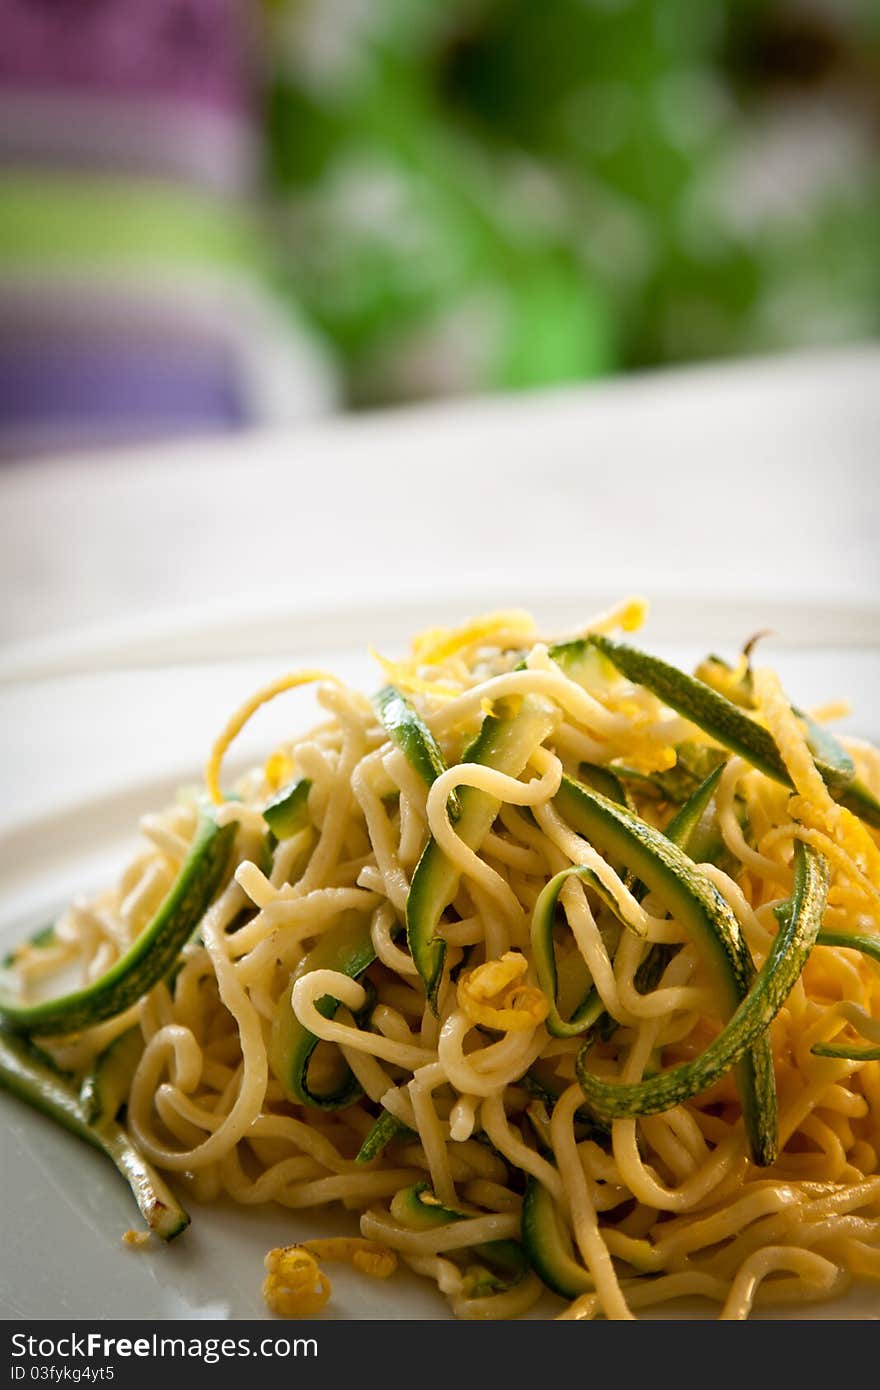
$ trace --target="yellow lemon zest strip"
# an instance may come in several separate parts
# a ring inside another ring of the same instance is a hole
[[[474,998],[480,1000],[487,1000],[499,994],[511,984],[520,979],[527,972],[527,960],[520,952],[509,951],[499,959],[486,962],[464,976],[467,981],[469,994]]]
[[[824,854],[831,863],[853,878],[853,887],[859,889],[859,895],[880,902],[880,889],[861,871],[847,852],[825,832],[806,826],[793,824],[778,827],[768,832],[762,839],[759,846],[761,852],[771,849],[784,840],[798,838],[810,844]]]
[[[637,631],[645,622],[649,609],[648,601],[639,595],[630,596],[593,618],[580,632],[581,637],[593,633],[609,633],[619,628],[626,632]]]
[[[880,880],[880,851],[866,828],[856,816],[833,800],[815,764],[804,734],[774,672],[766,667],[754,671],[755,692],[766,722],[797,792],[790,802],[791,813],[812,829],[830,834],[850,860],[850,872],[854,878],[860,875],[860,867],[855,858],[860,855],[869,878]]]
[[[300,1246],[277,1247],[268,1252],[264,1261],[267,1275],[262,1287],[263,1297],[270,1309],[280,1316],[293,1318],[310,1316],[319,1311],[327,1302],[332,1291],[330,1282],[320,1269],[314,1256]]]
[[[527,971],[527,961],[519,952],[507,952],[501,959],[487,962],[461,977],[456,988],[459,1006],[472,1022],[505,1032],[522,1031],[539,1025],[547,1015],[550,1006],[542,990],[517,983]],[[502,994],[501,1007],[492,1006],[487,1001]]]
[[[337,1237],[311,1240],[301,1242],[301,1247],[322,1259],[348,1261],[360,1272],[376,1278],[388,1278],[396,1271],[398,1263],[396,1252],[380,1243],[359,1237]]]
[[[213,745],[205,773],[207,790],[215,805],[222,804],[223,798],[219,783],[219,773],[223,757],[228,748],[257,709],[285,691],[310,683],[324,680],[339,684],[338,678],[322,669],[305,669],[281,677],[255,692],[231,717]]]
[[[852,709],[850,702],[845,700],[836,700],[813,708],[810,713],[814,721],[821,723],[832,722],[846,717],[851,713]]]
[[[294,766],[292,759],[285,749],[281,748],[271,754],[264,765],[264,776],[269,787],[273,790],[277,790],[292,777]]]
[[[413,656],[420,665],[435,665],[440,664],[458,652],[494,637],[509,639],[505,645],[516,645],[520,640],[534,638],[536,631],[535,620],[531,614],[523,610],[500,610],[477,617],[458,629],[435,628],[426,630],[415,637],[412,644]]]
[[[452,688],[450,684],[426,680],[416,675],[416,663],[409,659],[397,662],[384,657],[372,647],[368,647],[369,653],[382,669],[389,683],[404,691],[436,696],[440,698],[453,699],[459,692],[459,688]]]

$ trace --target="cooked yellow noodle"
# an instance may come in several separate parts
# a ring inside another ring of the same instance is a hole
[[[807,1301],[841,1292],[853,1278],[880,1278],[880,1062],[816,1057],[811,1047],[832,1040],[880,1041],[880,970],[862,955],[842,947],[817,947],[771,1029],[779,1095],[780,1156],[768,1170],[751,1165],[736,1089],[728,1075],[701,1096],[659,1115],[614,1121],[608,1145],[579,1126],[584,1098],[573,1071],[580,1040],[553,1038],[525,1006],[538,995],[528,924],[547,880],[573,863],[591,869],[619,908],[623,929],[582,879],[570,877],[562,887],[557,945],[560,981],[592,982],[616,1027],[613,1044],[595,1049],[590,1064],[601,1076],[628,1081],[702,1053],[721,1023],[712,981],[686,930],[652,894],[638,901],[624,872],[567,825],[553,801],[563,773],[576,775],[581,760],[665,769],[672,741],[707,737],[626,680],[587,689],[558,665],[527,614],[509,613],[422,636],[405,662],[383,662],[440,744],[449,768],[429,786],[382,728],[369,701],[321,670],[294,672],[259,691],[227,722],[210,755],[206,778],[219,823],[237,823],[236,870],[185,949],[172,986],[162,983],[126,1013],[71,1038],[45,1042],[62,1065],[80,1073],[119,1034],[136,1025],[145,1043],[127,1098],[127,1125],[147,1158],[185,1183],[197,1199],[304,1208],[334,1201],[360,1213],[361,1236],[401,1253],[407,1266],[434,1282],[460,1317],[519,1317],[542,1296],[536,1275],[495,1293],[472,1281],[473,1246],[518,1237],[525,1174],[544,1185],[592,1284],[561,1316],[619,1318],[678,1299],[706,1298],[736,1320],[758,1305]],[[880,854],[874,834],[830,798],[797,720],[773,672],[754,672],[755,696],[797,791],[794,796],[736,756],[729,756],[715,798],[726,861],[701,867],[736,916],[759,968],[777,931],[774,910],[791,890],[793,841],[801,837],[825,855],[832,873],[826,926],[865,933],[880,931]],[[14,962],[25,995],[62,968],[94,980],[122,955],[166,894],[196,832],[196,804],[185,796],[166,812],[141,821],[145,843],[113,888],[70,908],[46,948],[21,947]],[[458,875],[453,901],[438,928],[448,953],[434,1015],[402,933],[412,875],[430,833]],[[219,782],[223,754],[253,713],[269,699],[303,684],[312,684],[324,720],[239,781],[236,800],[224,801]],[[293,1102],[271,1070],[272,1020],[287,1009],[319,1039],[310,1076],[333,1075],[340,1051],[364,1095],[333,1114]],[[466,752],[485,712],[537,696],[558,711],[554,729],[517,778],[467,760]],[[293,972],[344,912],[362,914],[377,958],[360,981],[326,968]],[[309,777],[308,825],[277,844],[270,869],[261,857],[266,802],[292,777]],[[450,792],[469,787],[499,803],[498,817],[480,846],[465,845],[449,812]],[[395,1199],[417,1182],[463,1217],[424,1229],[411,1229]],[[383,1109],[408,1127],[366,1166],[354,1158]],[[638,969],[651,942],[678,946],[651,993],[638,988]],[[522,1080],[533,1066],[560,1096],[542,1119],[525,1117],[533,1096]],[[498,962],[513,996],[469,994],[469,981],[484,962]],[[638,626],[644,606],[630,600],[587,626],[596,632]],[[880,752],[847,738],[861,777],[880,792]],[[662,828],[673,808],[645,798],[638,812]],[[327,993],[340,1003],[331,1019],[316,1007]]]

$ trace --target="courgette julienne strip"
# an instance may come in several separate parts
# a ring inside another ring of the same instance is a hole
[[[287,785],[270,800],[264,808],[262,814],[264,820],[277,841],[287,839],[310,824],[308,809],[308,799],[312,784],[312,780],[304,777],[295,780]]]
[[[432,836],[421,855],[412,877],[406,907],[408,945],[432,1009],[436,1014],[447,945],[438,930],[444,912],[456,894],[460,875]],[[559,719],[558,707],[541,697],[529,695],[523,697],[516,712],[505,717],[487,715],[475,739],[462,755],[462,763],[473,763],[492,768],[514,778],[520,775],[534,752],[552,732]],[[475,851],[480,848],[500,809],[501,802],[485,792],[466,785],[460,793],[460,813],[455,830],[464,844]]]
[[[623,676],[649,690],[666,704],[726,747],[781,784],[793,789],[791,779],[771,735],[745,712],[711,687],[658,658],[625,644],[615,642],[602,635],[592,635],[584,640],[601,652]],[[880,828],[880,802],[868,787],[837,761],[836,765],[816,756],[816,767],[834,798],[870,825]]]
[[[744,709],[756,709],[750,663],[741,677],[725,689],[725,685],[735,674],[731,667],[718,656],[710,656],[697,667],[694,677]],[[855,774],[855,764],[850,756],[830,731],[802,710],[792,706],[793,714],[804,722],[807,745],[815,757],[835,768],[848,782]],[[752,639],[745,654],[748,661],[756,639]]]
[[[528,1176],[522,1207],[522,1240],[532,1267],[545,1285],[560,1296],[571,1300],[594,1290],[595,1284],[587,1269],[576,1259],[571,1240],[561,1225],[552,1195],[536,1178]]]
[[[469,1212],[445,1206],[436,1199],[428,1182],[424,1181],[398,1191],[391,1202],[391,1216],[402,1225],[415,1230],[427,1230],[478,1215],[475,1211]],[[465,1247],[487,1264],[495,1290],[503,1291],[513,1287],[525,1278],[530,1269],[528,1256],[519,1241],[506,1238]]]
[[[536,941],[533,917],[533,948],[540,981],[552,1003],[545,1025],[554,1036],[572,1036],[585,1031],[587,1027],[596,1025],[599,1036],[617,1025],[604,1010],[594,985],[568,1023],[559,1017],[556,1005],[556,970],[552,939],[553,915],[551,910],[547,921],[538,928]],[[714,769],[665,827],[662,833],[692,859],[692,847],[714,795],[724,769],[723,763]],[[655,988],[665,968],[678,948],[655,942],[648,950],[636,974],[636,985],[643,993]],[[636,901],[641,901],[648,891],[645,883],[637,882],[632,889]],[[543,892],[535,907],[535,918],[542,905]],[[552,909],[558,896],[558,889],[552,904],[543,904]]]
[[[565,776],[554,801],[569,826],[602,851],[623,859],[687,930],[710,971],[718,993],[719,1010],[724,1019],[730,1019],[748,993],[755,976],[755,966],[735,914],[714,885],[679,848],[658,829]],[[768,1037],[757,1037],[754,1046],[738,1060],[736,1080],[754,1163],[765,1166],[774,1161],[777,1145],[777,1105],[772,1055]]]
[[[401,1120],[387,1110],[383,1110],[364,1139],[354,1161],[359,1164],[365,1164],[380,1156],[392,1139],[404,1135],[415,1135],[413,1131]]]
[[[569,1020],[563,1018],[558,1009],[558,976],[553,939],[553,935],[557,902],[565,882],[574,875],[591,888],[596,888],[598,881],[593,871],[585,866],[572,865],[551,878],[539,895],[533,913],[531,927],[531,942],[538,982],[548,1002],[549,1010],[544,1023],[551,1036],[565,1038],[579,1035],[597,1021],[604,1012],[604,1006],[596,988],[592,986]],[[621,921],[625,921],[612,897],[603,893],[603,897]]]
[[[73,1033],[120,1014],[168,974],[182,949],[193,933],[223,880],[238,823],[232,822],[221,828],[209,814],[202,818],[188,854],[172,886],[151,920],[127,951],[97,980],[78,990],[30,1005],[20,1003],[8,995],[0,995],[0,1025],[9,1031],[47,1036]]]
[[[701,825],[712,801],[727,763],[721,763],[711,772],[673,816],[664,828],[664,834],[685,853],[696,862],[697,858],[696,846]]]
[[[852,949],[868,956],[880,964],[880,936],[876,937],[857,933],[839,932],[823,929],[818,934],[816,945]]]
[[[576,1065],[578,1079],[590,1108],[604,1122],[665,1112],[709,1088],[763,1037],[799,977],[818,936],[828,892],[829,872],[825,858],[801,841],[795,841],[793,893],[788,903],[776,910],[780,925],[766,960],[749,993],[719,1035],[699,1058],[637,1083],[608,1082],[591,1073],[586,1066],[587,1047],[581,1050]]]
[[[128,1096],[132,1079],[145,1047],[142,1030],[139,1025],[134,1025],[112,1041],[97,1057],[82,1083],[79,1098],[84,1117],[89,1124],[98,1124],[115,1119]]]
[[[75,1093],[65,1080],[37,1055],[25,1040],[11,1037],[0,1032],[0,1086],[7,1090],[110,1158],[129,1186],[148,1227],[164,1240],[171,1241],[189,1225],[190,1218],[161,1178],[145,1160],[121,1127],[111,1121],[96,1125],[87,1122]]]
[[[821,930],[818,935],[816,945],[855,950],[868,956],[880,965],[880,938],[859,934]],[[817,1056],[834,1058],[842,1060],[865,1061],[880,1060],[880,1046],[873,1044],[863,1045],[855,1043],[820,1043],[813,1046],[810,1051]]]
[[[862,1062],[880,1060],[880,1045],[870,1044],[861,1045],[854,1043],[832,1044],[815,1044],[811,1049],[812,1054],[819,1057]]]
[[[331,969],[357,980],[377,957],[372,939],[370,915],[350,909],[338,923],[322,934],[296,967],[278,1002],[272,1025],[268,1054],[270,1068],[290,1100],[324,1110],[339,1110],[349,1105],[362,1094],[362,1088],[348,1065],[344,1064],[343,1077],[334,1090],[324,1093],[313,1091],[308,1083],[309,1065],[319,1039],[299,1021],[292,1009],[291,996],[293,984],[304,975],[319,969]],[[317,1011],[325,1018],[333,1018],[338,1008],[338,1000],[326,994],[316,1004]]]
[[[402,751],[411,765],[429,788],[438,777],[448,770],[441,750],[434,736],[405,695],[392,685],[386,685],[374,696],[373,702],[383,726],[394,744]],[[460,797],[454,788],[446,801],[450,820],[455,823],[460,813]]]

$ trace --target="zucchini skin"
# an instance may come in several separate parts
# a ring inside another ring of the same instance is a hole
[[[757,972],[735,914],[709,879],[702,875],[685,853],[662,832],[606,799],[564,776],[555,800],[567,823],[601,849],[626,860],[642,882],[688,927],[716,983],[724,1017],[731,1017],[748,994]],[[756,1035],[752,1048],[738,1057],[737,1083],[753,1160],[763,1167],[773,1162],[777,1151],[777,1108],[774,1070],[768,1038]]]
[[[32,948],[39,949],[48,948],[56,943],[55,923],[50,923],[38,929],[27,939],[27,945]],[[1,964],[3,969],[8,969],[14,966],[16,957],[16,947],[4,954]]]
[[[396,1193],[391,1205],[391,1212],[395,1219],[410,1229],[423,1230],[461,1220],[475,1214],[447,1207],[434,1200],[427,1204],[423,1199],[424,1193],[433,1198],[429,1182],[420,1182]],[[496,1290],[508,1289],[521,1282],[529,1272],[530,1262],[524,1246],[518,1241],[508,1238],[467,1246],[478,1258],[485,1261],[494,1280]]]
[[[594,984],[590,988],[581,1003],[567,1020],[560,1014],[557,1000],[558,992],[558,975],[553,942],[554,917],[559,894],[566,881],[573,876],[580,878],[593,889],[598,881],[590,869],[574,865],[555,874],[540,893],[533,912],[531,927],[531,942],[538,982],[548,1002],[549,1011],[543,1024],[552,1037],[567,1038],[584,1032],[604,1014],[604,1006]]]
[[[0,1032],[0,1086],[106,1155],[126,1180],[149,1228],[166,1241],[172,1240],[186,1228],[190,1218],[160,1177],[146,1161],[121,1127],[109,1120],[99,1125],[90,1124],[86,1119],[76,1094],[61,1074],[56,1071],[23,1039],[15,1038]]]
[[[387,1110],[383,1110],[364,1140],[355,1158],[355,1162],[359,1164],[367,1163],[380,1156],[392,1139],[405,1134],[413,1133],[407,1125]]]
[[[802,842],[796,840],[793,894],[788,904],[777,910],[780,926],[766,960],[749,993],[719,1035],[700,1057],[639,1083],[605,1082],[586,1069],[585,1047],[578,1056],[575,1070],[589,1106],[604,1122],[664,1112],[706,1090],[763,1037],[799,977],[818,935],[827,897],[830,871],[823,857]]]
[[[770,734],[739,707],[710,686],[667,663],[638,649],[597,634],[585,639],[605,656],[621,674],[650,690],[666,704],[773,779],[790,788],[792,783],[784,763]],[[816,766],[833,797],[872,826],[880,828],[880,802],[862,781],[852,775],[852,762],[833,740],[835,750],[832,762],[821,756],[815,756]],[[817,726],[812,727],[821,737],[816,749],[824,754],[831,751],[831,737]]]
[[[880,937],[821,930],[817,937],[816,944],[833,947],[842,947],[859,951],[880,964]],[[880,1046],[873,1044],[862,1045],[854,1043],[845,1043],[839,1044],[826,1043],[814,1045],[811,1049],[813,1055],[844,1060],[865,1061],[880,1060]]]
[[[608,799],[626,807],[631,813],[636,814],[636,808],[631,796],[617,773],[615,768],[586,762],[581,762],[578,769],[578,780],[592,790],[597,791]]]
[[[700,836],[702,823],[713,799],[725,767],[724,763],[718,765],[679,809],[664,828],[665,835],[694,861],[702,858],[701,852],[705,838]]]
[[[749,643],[747,669],[738,680],[733,679],[734,672],[727,662],[712,654],[698,666],[693,679],[700,681],[742,708],[754,710],[756,706],[753,690],[753,681],[750,660],[752,643]],[[793,706],[793,713],[803,721],[808,744],[812,753],[818,758],[837,769],[846,779],[852,778],[855,772],[853,760],[830,731],[816,721],[807,713]]]
[[[315,945],[298,964],[280,998],[273,1022],[268,1056],[270,1068],[292,1101],[324,1110],[338,1110],[350,1104],[363,1093],[360,1085],[346,1064],[344,1078],[336,1090],[326,1093],[313,1092],[307,1083],[310,1059],[319,1041],[318,1037],[300,1023],[291,1006],[291,990],[295,981],[315,969],[331,969],[357,979],[376,958],[370,927],[370,918],[361,912],[351,911],[344,914],[339,923],[320,936]],[[315,1005],[325,1018],[333,1018],[339,1002],[326,994]]]
[[[705,818],[723,769],[723,764],[710,773],[665,827],[663,833],[691,859],[704,862],[715,857],[707,852],[713,847],[706,843]],[[635,973],[634,982],[640,993],[645,994],[657,987],[667,966],[680,949],[676,945],[653,943]],[[608,1039],[616,1029],[617,1023],[606,1012],[595,1021],[593,1036]],[[636,883],[632,891],[638,902],[643,899],[647,891],[645,884]]]
[[[592,888],[599,892],[606,905],[620,918],[619,908],[589,869],[573,866],[555,876],[542,891],[533,913],[531,936],[539,982],[550,1004],[550,1010],[544,1025],[553,1037],[573,1037],[598,1024],[607,1026],[611,1023],[594,985],[568,1021],[562,1018],[557,1007],[558,978],[553,943],[554,913],[560,890],[565,879],[574,874],[581,878]],[[712,798],[723,770],[723,765],[715,769],[666,827],[663,834],[686,853]],[[647,989],[655,986],[671,956],[668,947],[656,944],[650,947],[637,975],[637,983]],[[593,776],[586,790],[599,790],[606,798],[624,806],[634,816],[635,812],[630,800],[624,796],[619,781],[613,776],[607,784],[612,795],[605,794],[601,781]],[[633,894],[640,902],[647,890],[643,883],[635,883],[632,887]]]
[[[264,808],[262,814],[267,825],[278,841],[286,839],[310,824],[308,812],[308,797],[312,784],[309,778],[300,778],[283,789]]]
[[[880,965],[880,936],[868,936],[863,934],[840,932],[822,929],[819,933],[816,940],[816,944],[822,946],[839,947],[856,950],[868,956]]]
[[[523,1244],[532,1267],[547,1287],[564,1298],[572,1300],[595,1289],[594,1281],[585,1267],[575,1258],[569,1242],[565,1240],[561,1230],[552,1195],[537,1179],[530,1175],[527,1179],[522,1211],[522,1234]]]
[[[386,685],[374,697],[373,702],[382,724],[392,741],[404,754],[412,766],[429,788],[438,777],[448,770],[441,750],[434,736],[406,696],[393,685]],[[461,811],[459,792],[454,788],[449,795],[447,803],[450,820],[456,821]]]
[[[790,779],[772,736],[739,707],[711,687],[662,660],[629,645],[616,642],[602,635],[593,635],[588,640],[628,679],[650,690],[670,707],[772,778],[790,787]],[[829,788],[839,788],[849,779],[838,769],[821,760],[817,765]]]
[[[863,1062],[880,1060],[880,1045],[872,1044],[861,1045],[853,1043],[833,1044],[815,1044],[811,1049],[811,1053],[816,1056],[837,1059]]]
[[[32,1005],[20,1005],[7,996],[0,997],[0,1023],[6,1030],[46,1036],[75,1033],[119,1014],[142,997],[171,970],[180,951],[192,935],[220,885],[226,869],[237,828],[236,822],[220,828],[209,815],[201,823],[177,878],[149,924],[119,960],[97,980],[82,989]]]
[[[145,1046],[141,1029],[136,1026],[127,1030],[102,1051],[83,1081],[80,1093],[80,1102],[85,1119],[92,1125],[114,1120],[127,1099],[132,1078]]]
[[[567,1037],[578,1035],[596,1023],[603,1015],[604,1009],[596,987],[592,984],[583,999],[567,1021],[562,1018],[557,1005],[558,979],[553,942],[554,915],[559,894],[566,878],[574,873],[597,893],[609,909],[626,924],[615,901],[606,891],[598,877],[589,868],[574,866],[559,873],[545,885],[533,910],[531,940],[540,985],[549,1001],[550,1009],[545,1025],[552,1036]],[[635,814],[635,808],[631,798],[612,769],[581,762],[579,769],[581,784]],[[638,897],[638,889],[627,870],[625,882]]]
[[[437,1000],[446,954],[446,943],[437,932],[441,917],[457,891],[460,876],[432,836],[422,853],[412,877],[406,908],[408,946],[424,985],[432,1010],[437,1013]],[[516,777],[521,773],[533,751],[542,744],[557,722],[558,714],[554,706],[540,698],[527,695],[517,713],[505,718],[492,715],[486,717],[476,738],[462,756],[462,762],[478,763]],[[478,849],[498,814],[500,802],[486,793],[466,786],[460,794],[461,809],[456,831],[472,851]]]

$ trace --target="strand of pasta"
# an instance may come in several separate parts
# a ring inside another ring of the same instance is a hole
[[[148,1116],[152,1089],[144,1078],[150,1078],[152,1057],[163,1047],[164,1028],[149,1043],[133,1080],[130,1096],[129,1115],[133,1131],[147,1154],[164,1167],[177,1171],[187,1171],[213,1161],[231,1148],[252,1123],[262,1108],[268,1077],[268,1064],[259,1017],[238,980],[228,950],[225,928],[241,906],[241,894],[237,885],[231,885],[202,919],[201,934],[214,968],[221,1000],[237,1023],[242,1055],[243,1067],[239,1093],[222,1125],[200,1145],[180,1154],[155,1143],[150,1132]],[[177,1081],[183,1091],[194,1089],[195,1057],[186,1079]]]
[[[617,1320],[628,1320],[633,1317],[623,1293],[607,1247],[600,1232],[597,1215],[590,1197],[583,1169],[579,1160],[574,1133],[574,1116],[583,1099],[579,1086],[571,1085],[556,1102],[551,1118],[551,1137],[563,1190],[563,1199],[569,1210],[576,1243],[595,1284],[599,1302],[607,1317]]]

